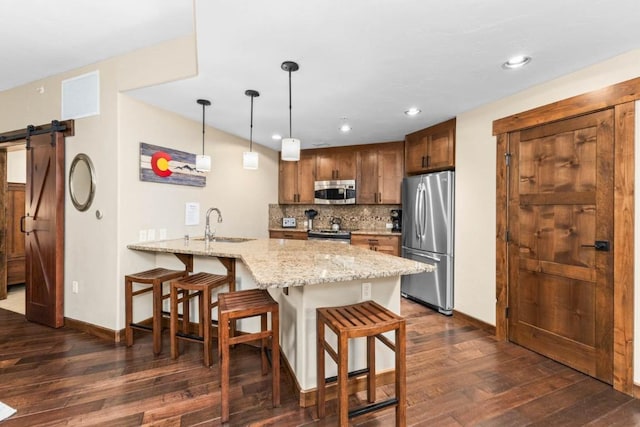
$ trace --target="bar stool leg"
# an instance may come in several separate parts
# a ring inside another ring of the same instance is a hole
[[[406,326],[403,321],[395,333],[395,340],[396,352],[395,356],[396,372],[396,390],[395,390],[398,401],[396,408],[396,425],[402,427],[406,426],[406,344]]]
[[[346,334],[340,333],[338,337],[338,352],[339,356],[338,369],[338,400],[339,422],[340,426],[348,426],[348,346],[348,339]]]
[[[133,331],[130,325],[133,320],[133,301],[132,280],[125,280],[125,335],[127,348],[133,345]]]
[[[212,351],[211,323],[212,325],[211,316],[211,310],[210,306],[211,302],[211,289],[207,287],[202,291],[200,309],[201,324],[203,340],[204,354],[204,364],[208,367],[212,366]]]
[[[271,311],[271,320],[272,340],[271,344],[272,348],[272,382],[273,406],[276,407],[280,406],[280,363],[279,340],[279,310]]]
[[[261,355],[262,375],[266,375],[269,369],[267,356],[268,342],[268,337],[262,337],[261,340]],[[266,313],[260,315],[261,321],[261,332],[265,332],[267,329],[267,317]]]
[[[325,351],[324,347],[325,331],[324,324],[318,314],[316,322],[317,326],[317,342],[316,347],[317,353],[316,358],[317,376],[316,374],[317,388],[317,414],[320,419],[325,418]]]
[[[176,359],[179,353],[178,346],[178,340],[177,336],[178,328],[178,292],[175,286],[171,285],[170,290],[170,303],[171,307],[170,312],[170,329],[171,355],[172,359]],[[183,292],[183,298],[186,293],[187,292]]]
[[[223,423],[228,422],[229,418],[229,321],[228,316],[224,314],[220,314],[218,327],[219,333],[219,338],[221,351],[219,353],[220,376],[221,390],[221,422]]]
[[[161,351],[162,345],[162,282],[155,281],[152,285],[153,303],[153,322],[152,326],[153,342],[153,349],[154,355],[159,355]]]
[[[376,389],[375,356],[375,336],[367,336],[367,366],[368,370],[367,379],[367,394],[368,402],[371,403],[375,402],[376,398]]]

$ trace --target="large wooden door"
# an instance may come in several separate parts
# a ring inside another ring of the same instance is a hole
[[[606,110],[509,134],[509,149],[512,154],[509,188],[509,303],[508,331],[510,340],[608,383],[613,382],[613,189],[614,128],[612,110]]]
[[[25,245],[26,267],[26,316],[28,320],[54,327],[63,327],[64,233],[64,175],[64,135],[60,132],[32,135],[27,142],[27,172],[25,217],[23,221],[23,228],[26,233]]]

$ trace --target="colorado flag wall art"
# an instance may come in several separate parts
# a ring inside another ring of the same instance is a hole
[[[195,162],[196,156],[195,154],[149,144],[140,142],[140,180],[145,181],[202,187],[206,186],[206,177],[204,173],[196,171]]]

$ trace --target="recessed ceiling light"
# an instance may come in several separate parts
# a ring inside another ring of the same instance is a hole
[[[525,65],[526,65],[531,61],[531,57],[520,55],[519,56],[515,56],[511,58],[502,65],[503,68],[508,69],[512,69],[519,68]]]
[[[340,129],[341,132],[346,133],[350,131],[352,129],[351,126],[345,123],[346,124],[342,124],[339,129]]]
[[[272,137],[273,140],[281,140],[282,138],[282,136],[278,134],[273,134]]]
[[[420,109],[413,107],[405,111],[404,114],[408,116],[414,116],[420,113],[421,111]]]

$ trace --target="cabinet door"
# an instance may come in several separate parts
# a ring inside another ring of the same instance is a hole
[[[280,159],[279,164],[279,204],[291,204],[297,202],[297,171],[298,169],[297,162],[281,161]]]
[[[314,202],[315,161],[315,155],[302,153],[298,162],[285,161],[279,160],[279,204],[309,204]]]
[[[297,166],[297,202],[303,204],[310,204],[314,203],[314,185],[316,178],[316,155],[301,153],[300,160]]]
[[[367,150],[362,150],[358,153],[357,168],[356,202],[359,204],[376,204],[378,197],[378,149],[365,149]]]
[[[419,173],[426,170],[425,165],[426,167],[425,161],[427,150],[428,140],[428,136],[414,135],[416,136],[407,135],[405,142],[405,166],[407,173]]]
[[[401,193],[402,180],[404,175],[403,160],[403,145],[401,142],[388,148],[380,149],[377,154],[378,182],[378,190],[377,203],[382,204],[402,204]]]
[[[348,149],[328,149],[319,151],[316,155],[317,180],[343,180],[356,178],[356,156],[355,151]]]
[[[454,129],[448,128],[434,133],[429,136],[429,142],[427,146],[427,169],[441,169],[455,166],[454,165]]]
[[[405,136],[405,166],[407,174],[412,174],[453,169],[455,165],[455,133],[456,119],[449,120]]]
[[[336,179],[342,180],[355,179],[356,177],[356,152],[350,149],[346,149],[345,151],[340,151],[334,154],[335,161]]]
[[[320,181],[329,180],[335,180],[335,162],[334,158],[333,153],[327,150],[323,150],[316,154],[316,169],[317,179]]]

